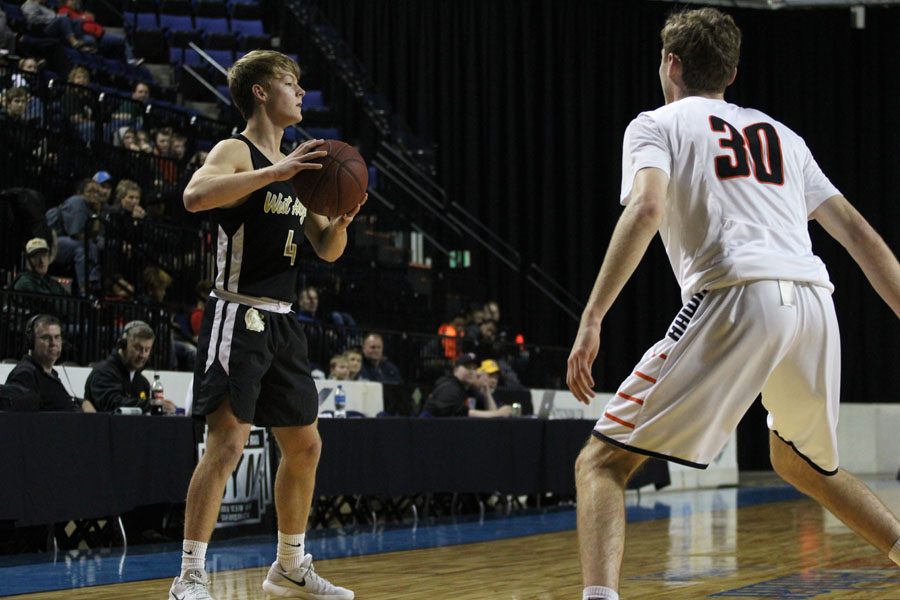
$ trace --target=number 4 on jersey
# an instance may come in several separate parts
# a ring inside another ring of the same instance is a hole
[[[290,258],[290,262],[291,266],[294,266],[296,258],[297,252],[297,244],[293,243],[294,231],[292,228],[288,232],[283,255]]]
[[[718,155],[715,160],[716,175],[721,179],[748,177],[751,173],[751,158],[755,178],[762,184],[782,185],[784,181],[783,161],[779,137],[773,125],[763,122],[752,124],[740,131],[726,121],[716,116],[709,116],[711,131],[727,133],[728,137],[719,138],[719,143],[722,148],[730,150],[733,155]]]

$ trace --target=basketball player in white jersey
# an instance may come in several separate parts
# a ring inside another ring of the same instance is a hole
[[[900,522],[863,483],[839,467],[836,434],[840,379],[840,346],[828,272],[812,251],[806,221],[814,219],[849,252],[886,303],[900,316],[900,264],[882,239],[822,173],[802,139],[766,114],[725,103],[724,90],[736,77],[741,34],[731,17],[711,8],[674,13],[662,28],[662,57],[659,71],[666,106],[640,115],[628,126],[624,138],[621,201],[624,206],[588,302],[568,361],[567,386],[585,404],[594,396],[591,367],[598,353],[602,320],[640,261],[654,235],[659,231],[686,303],[663,338],[647,352],[610,401],[576,463],[578,531],[585,599],[617,599],[624,544],[624,488],[631,474],[650,455],[702,469],[715,457],[759,393],[769,414],[771,461],[780,476],[819,502],[900,566]]]
[[[193,175],[184,192],[185,207],[192,212],[209,210],[218,230],[216,281],[205,309],[199,339],[194,381],[193,416],[207,420],[207,447],[192,476],[187,499],[181,572],[170,587],[169,600],[212,600],[205,564],[206,549],[216,523],[226,482],[241,457],[252,423],[271,428],[283,455],[273,484],[279,536],[275,559],[261,587],[270,596],[324,600],[351,600],[354,592],[335,586],[315,572],[311,555],[305,552],[305,529],[311,504],[321,443],[317,430],[318,394],[310,372],[307,343],[300,323],[290,312],[299,285],[299,247],[305,236],[318,257],[331,262],[342,256],[347,240],[346,229],[361,207],[331,220],[307,211],[295,194],[289,180],[300,170],[322,168],[310,160],[326,155],[316,149],[323,140],[307,141],[286,157],[280,151],[284,129],[301,121],[303,92],[298,64],[282,53],[256,50],[239,59],[228,72],[229,90],[248,125],[240,134],[216,144],[202,168]]]

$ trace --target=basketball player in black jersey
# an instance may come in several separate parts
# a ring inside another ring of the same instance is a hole
[[[304,91],[299,84],[299,68],[292,59],[275,51],[252,51],[235,63],[228,74],[230,93],[248,124],[242,133],[217,144],[184,190],[184,205],[191,212],[211,210],[217,229],[217,277],[205,309],[194,379],[194,416],[205,417],[208,427],[207,448],[193,475],[188,492],[181,572],[170,589],[169,600],[210,600],[205,562],[206,547],[216,523],[225,484],[241,456],[252,423],[271,428],[283,454],[275,480],[275,500],[278,524],[278,555],[262,586],[267,594],[283,597],[326,599],[353,599],[354,592],[335,586],[315,573],[310,555],[304,553],[304,534],[311,503],[321,443],[317,430],[318,397],[308,364],[306,340],[299,323],[288,311],[297,294],[298,249],[304,235],[318,256],[331,263],[342,255],[346,245],[346,229],[360,208],[332,220],[307,211],[295,196],[289,181],[299,170],[322,168],[311,160],[326,155],[317,149],[323,140],[308,140],[286,157],[279,152],[284,128],[300,122]]]

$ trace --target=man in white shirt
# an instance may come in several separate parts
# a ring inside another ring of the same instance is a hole
[[[585,600],[617,600],[624,541],[624,485],[648,455],[703,469],[717,455],[759,392],[769,413],[771,464],[784,479],[823,505],[900,566],[900,522],[863,483],[838,467],[836,432],[840,383],[840,344],[828,273],[822,261],[813,254],[806,221],[814,219],[850,253],[884,301],[900,316],[900,264],[883,240],[822,173],[802,139],[785,126],[761,112],[725,103],[724,91],[735,79],[742,35],[731,17],[711,7],[673,14],[663,27],[660,75],[666,106],[638,116],[627,128],[624,141],[621,201],[624,207],[582,318],[568,363],[567,384],[578,399],[588,404],[594,395],[591,367],[598,353],[601,321],[640,261],[658,230],[683,293],[684,305],[663,338],[647,352],[610,401],[576,463],[579,537]]]

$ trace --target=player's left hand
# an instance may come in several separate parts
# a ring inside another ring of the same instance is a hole
[[[591,400],[596,395],[593,390],[594,384],[591,369],[599,350],[600,340],[600,326],[587,325],[581,324],[567,363],[567,385],[578,401],[589,405]]]
[[[354,217],[358,214],[361,208],[366,202],[368,198],[368,194],[365,194],[362,201],[352,210],[331,220],[331,228],[338,230],[346,230],[346,229],[352,221]]]

